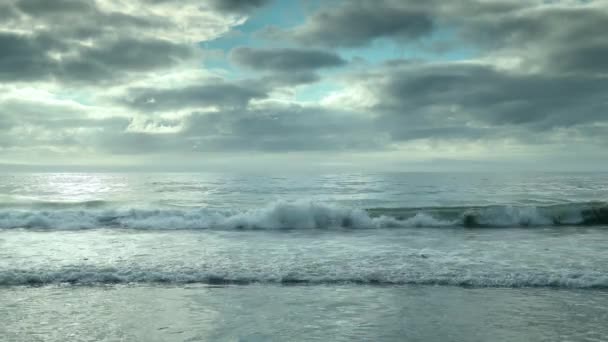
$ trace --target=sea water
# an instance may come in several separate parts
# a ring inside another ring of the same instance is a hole
[[[0,341],[381,341],[604,341],[608,336],[608,174],[510,173],[367,173],[279,176],[275,175],[123,173],[39,174],[0,174]]]

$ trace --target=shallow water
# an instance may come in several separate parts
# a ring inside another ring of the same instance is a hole
[[[169,287],[149,286],[51,287],[38,288],[19,287],[0,289],[0,335],[3,341],[295,341],[561,341],[604,341],[608,333],[608,291],[527,289],[468,289],[456,287],[412,286],[287,286]]]
[[[603,227],[553,227],[544,228],[469,229],[459,228],[430,228],[236,231],[190,230],[139,230],[101,229],[69,231],[38,231],[13,229],[0,231],[0,285],[7,286],[69,283],[86,285],[124,283],[278,284],[282,283],[331,284],[351,283],[370,284],[414,284],[494,287],[608,288],[608,230]]]

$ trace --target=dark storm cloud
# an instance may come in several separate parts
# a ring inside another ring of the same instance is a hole
[[[289,72],[308,71],[323,68],[343,66],[347,63],[341,57],[334,53],[317,50],[295,49],[257,49],[242,47],[233,49],[230,56],[233,62],[239,65],[256,70],[268,71]]]
[[[347,1],[335,6],[329,5],[321,8],[315,13],[302,25],[292,30],[284,31],[274,28],[269,29],[266,34],[271,36],[276,35],[286,37],[306,45],[337,47],[354,47],[367,45],[375,39],[386,37],[408,40],[418,38],[430,34],[433,29],[433,19],[426,7],[419,4],[395,1],[370,1],[357,0],[353,1]]]
[[[217,106],[224,107],[243,107],[251,100],[255,98],[265,98],[267,95],[267,89],[263,86],[255,84],[237,84],[227,83],[221,80],[212,83],[189,86],[181,88],[158,89],[154,88],[138,88],[130,89],[126,98],[121,100],[122,103],[134,109],[145,111],[166,111],[197,107]]]

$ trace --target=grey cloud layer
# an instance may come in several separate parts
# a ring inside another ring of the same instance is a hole
[[[56,64],[46,53],[60,43],[56,41],[51,37],[28,37],[20,34],[4,33],[0,33],[0,45],[2,48],[0,51],[0,80],[5,81],[35,80],[48,77],[55,68]]]
[[[308,19],[305,24],[292,30],[283,31],[276,29],[272,29],[266,33],[272,36],[283,36],[303,44],[330,47],[353,47],[366,45],[376,39],[386,37],[406,39],[414,39],[431,33],[433,26],[433,19],[423,6],[405,2],[395,1],[373,1],[356,0],[344,2],[334,7],[330,6],[322,8]]]
[[[257,49],[244,47],[240,47],[232,50],[230,54],[231,61],[235,64],[249,69],[267,73],[261,81],[271,87],[275,87],[306,84],[317,82],[321,78],[316,72],[321,69],[341,67],[348,63],[335,53],[318,50],[286,48],[270,49]]]
[[[239,65],[257,70],[287,72],[309,71],[322,68],[343,66],[347,62],[337,55],[338,54],[317,50],[293,49],[256,49],[241,47],[234,49],[231,53],[231,57],[232,61]]]
[[[63,77],[92,82],[105,78],[118,79],[123,72],[138,72],[166,68],[197,55],[195,49],[189,46],[173,43],[169,41],[149,39],[143,41],[132,39],[122,39],[101,44],[99,47],[83,49],[77,58],[72,60],[68,58],[61,68]]]
[[[86,148],[112,154],[187,152],[290,151],[364,151],[390,149],[396,144],[422,139],[446,141],[491,142],[501,138],[527,144],[552,144],[566,138],[585,144],[608,145],[608,45],[604,36],[608,28],[608,1],[574,2],[460,0],[456,1],[364,0],[341,1],[334,6],[323,5],[300,25],[291,29],[269,29],[266,33],[286,39],[292,47],[239,47],[229,53],[230,63],[256,72],[253,79],[211,77],[180,83],[123,85],[151,73],[162,73],[184,64],[200,66],[198,41],[205,37],[217,37],[244,15],[268,4],[271,0],[211,0],[207,1],[143,0],[133,1],[134,11],[108,5],[114,1],[40,0],[7,1],[0,4],[0,83],[20,89],[29,83],[50,82],[69,89],[91,86],[101,107],[118,108],[133,117],[97,119],[80,109],[21,99],[0,98],[0,149],[53,146]],[[475,60],[432,62],[399,60],[352,70],[345,58],[350,48],[367,47],[379,39],[392,40],[398,48],[428,38],[446,40],[476,52]],[[296,85],[317,83],[326,70],[335,70],[336,82],[343,81],[337,92],[361,89],[363,94],[348,95],[331,108],[320,105],[275,105],[273,91],[292,91]],[[135,118],[146,121],[143,126],[172,128],[162,133],[133,129]],[[358,106],[358,99],[369,96],[372,105]],[[189,28],[197,25],[205,26],[193,34]]]
[[[577,5],[563,5],[525,6],[520,3],[517,10],[484,13],[483,15],[462,17],[460,24],[460,31],[463,38],[493,52],[497,50],[520,57],[529,66],[548,68],[553,72],[576,73],[607,73],[608,48],[603,33],[608,27],[608,4],[604,2],[590,2],[586,4],[582,2]]]
[[[267,28],[264,32],[266,36],[290,40],[307,46],[340,47],[356,47],[365,46],[380,38],[396,39],[399,44],[431,36],[440,29],[456,35],[449,43],[453,46],[474,46],[482,53],[502,53],[523,58],[529,67],[546,67],[575,72],[608,72],[606,62],[608,58],[604,33],[608,27],[608,2],[601,0],[580,2],[568,1],[558,1],[546,2],[534,0],[528,1],[511,0],[489,1],[474,0],[438,1],[383,0],[377,1],[354,0],[341,2],[337,5],[322,7],[301,25],[291,29]]]
[[[385,142],[380,140],[384,137],[375,135],[375,132],[369,130],[370,120],[346,112],[332,111],[317,107],[308,108],[297,106],[291,106],[282,108],[259,110],[253,110],[249,112],[235,111],[191,116],[187,122],[187,127],[184,134],[201,140],[198,145],[198,149],[225,150],[300,151],[313,150],[317,151],[330,150],[365,150],[381,148]]]
[[[500,134],[509,135],[510,131],[525,129],[530,135],[554,129],[607,122],[605,114],[608,110],[608,95],[605,91],[608,79],[585,76],[534,75],[502,71],[487,65],[448,63],[442,65],[422,65],[388,66],[379,73],[363,75],[357,79],[377,98],[378,104],[372,109],[377,113],[381,113],[380,120],[395,138],[408,140],[425,137],[440,138],[449,138],[459,134],[463,138],[477,139],[481,136]]]
[[[347,78],[350,86],[357,85],[373,95],[377,103],[369,110],[377,117],[379,125],[396,140],[407,140],[425,138],[448,139],[456,138],[473,140],[500,137],[532,141],[531,135],[548,134],[560,129],[597,130],[598,125],[608,124],[608,96],[604,90],[608,88],[608,45],[602,32],[608,29],[608,1],[577,2],[505,1],[462,0],[449,2],[433,1],[426,2],[385,0],[376,2],[346,1],[335,7],[321,8],[302,25],[293,29],[269,31],[281,37],[306,45],[350,47],[367,45],[379,38],[395,39],[398,43],[413,39],[432,36],[438,27],[450,28],[460,45],[474,47],[485,62],[465,63],[454,62],[436,63],[394,61],[374,70]],[[500,58],[516,63],[509,67],[492,64],[500,62]]]
[[[129,119],[118,117],[98,119],[89,117],[83,110],[61,104],[44,103],[27,100],[0,100],[0,153],[5,149],[24,149],[31,148],[50,149],[59,147],[70,148],[77,146],[86,147],[91,145],[90,141],[91,136],[108,134],[125,130],[129,124]]]
[[[164,111],[177,110],[187,108],[208,107],[217,106],[225,108],[243,107],[247,105],[249,101],[255,98],[261,99],[267,97],[267,89],[262,85],[255,83],[247,84],[247,82],[240,84],[228,83],[221,80],[217,80],[204,84],[194,85],[181,88],[170,88],[166,89],[150,88],[141,88],[129,89],[127,97],[121,101],[132,108],[144,111]]]
[[[17,8],[25,13],[32,15],[47,15],[60,14],[68,12],[81,12],[95,9],[94,8],[91,3],[81,1],[69,0],[56,0],[52,1],[38,0],[21,0],[16,3]]]
[[[208,5],[212,8],[221,12],[234,13],[240,14],[249,12],[262,7],[270,3],[273,0],[205,0],[200,1],[196,1],[197,4],[202,5]],[[146,2],[152,4],[173,3],[177,3],[184,2],[184,0],[143,0]]]
[[[130,132],[111,134],[98,137],[96,144],[113,153],[132,153],[185,152],[183,153],[212,152],[266,151],[275,152],[298,151],[343,151],[372,150],[384,147],[386,137],[369,130],[370,120],[345,112],[337,112],[318,107],[289,106],[281,108],[271,108],[245,111],[241,110],[227,110],[213,113],[193,113],[183,121],[184,128],[179,132],[168,134],[149,134]]]
[[[202,40],[206,34],[211,37],[224,31],[229,27],[230,20],[206,10],[200,9],[188,1],[177,3],[157,0],[148,5],[140,0],[130,2],[128,7],[112,0],[104,1],[59,0],[55,1],[32,0],[8,0],[3,5],[3,14],[10,13],[7,19],[0,23],[0,81],[37,81],[76,82],[82,85],[105,85],[109,82],[119,82],[135,73],[166,69],[182,63],[195,61],[200,49],[196,45],[198,35]],[[206,19],[208,27],[199,29],[191,23]]]
[[[98,46],[92,47],[80,46],[75,49],[73,45],[69,47],[64,43],[48,35],[38,35],[32,36],[20,34],[0,33],[0,46],[4,46],[0,53],[0,80],[9,81],[47,80],[51,78],[66,82],[73,81],[94,84],[101,81],[119,79],[126,73],[152,70],[159,68],[169,67],[195,55],[195,51],[192,47],[175,44],[168,41],[155,39],[143,40],[124,38],[118,40],[98,42]],[[57,59],[53,57],[52,53],[70,53],[65,58]]]
[[[210,0],[213,7],[219,10],[229,12],[247,12],[261,7],[268,4],[271,0]]]
[[[137,32],[142,29],[151,29],[155,27],[166,27],[172,24],[168,20],[161,17],[138,15],[134,13],[125,13],[101,8],[98,2],[89,1],[71,0],[44,1],[39,0],[7,0],[11,9],[15,14],[4,25],[22,30],[40,32],[39,26],[43,32],[54,34],[57,39],[69,40],[74,39],[91,39],[110,34],[114,35],[118,34],[123,35]]]

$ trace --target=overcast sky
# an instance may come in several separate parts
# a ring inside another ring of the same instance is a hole
[[[564,170],[606,170],[608,163],[608,0],[424,0],[1,0],[0,5],[0,167],[5,169],[54,168],[189,170],[257,169],[390,170],[506,170],[529,169]]]

